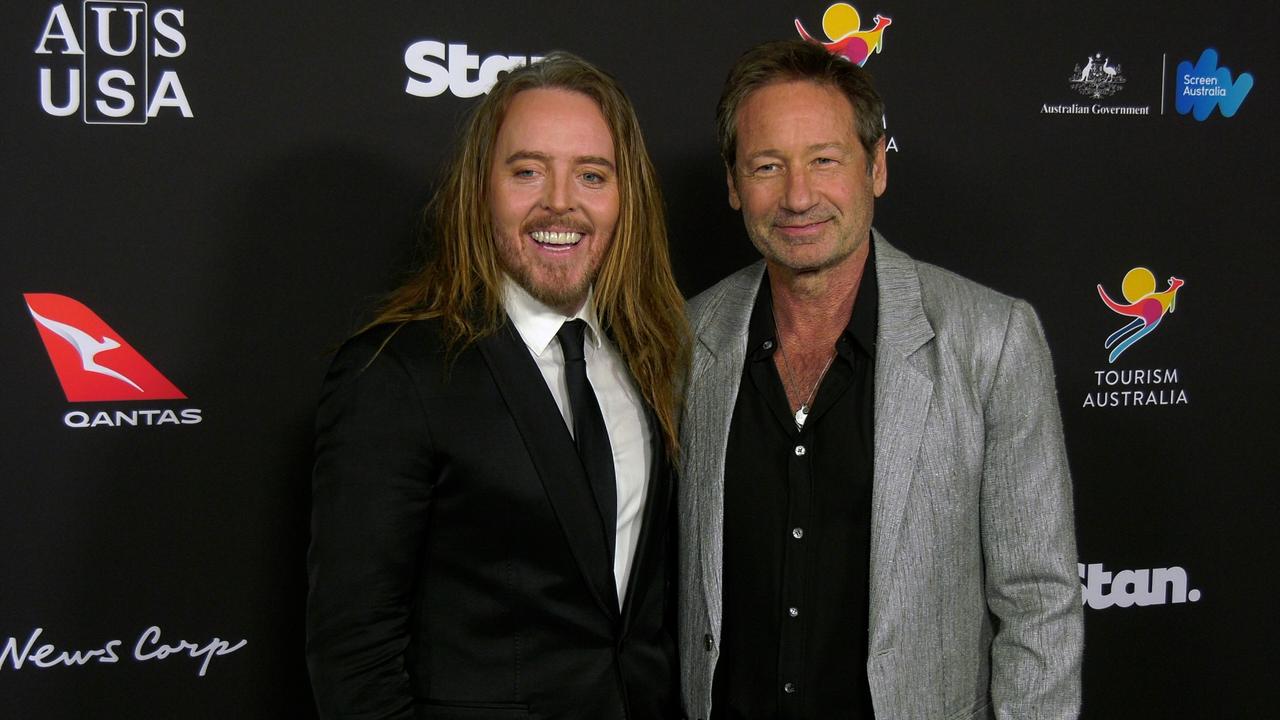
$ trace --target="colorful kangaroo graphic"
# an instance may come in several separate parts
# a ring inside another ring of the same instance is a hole
[[[857,65],[862,66],[866,63],[872,53],[880,53],[883,48],[883,33],[892,23],[892,19],[879,15],[874,16],[874,26],[866,30],[861,30],[861,18],[856,8],[846,3],[835,3],[825,11],[822,22],[824,31],[831,42],[822,42],[813,37],[804,27],[799,18],[795,19],[795,26],[800,36],[807,41],[824,46],[830,53],[842,56]]]
[[[1129,304],[1125,305],[1112,300],[1100,284],[1096,287],[1101,299],[1110,309],[1118,314],[1133,317],[1132,321],[1110,335],[1103,346],[1112,350],[1108,360],[1111,364],[1127,349],[1158,326],[1166,313],[1172,313],[1175,308],[1177,291],[1185,284],[1182,279],[1171,276],[1168,281],[1168,289],[1156,293],[1156,281],[1153,273],[1145,267],[1136,267],[1126,273],[1122,285],[1122,294]]]

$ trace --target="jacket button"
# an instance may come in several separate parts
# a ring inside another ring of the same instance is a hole
[[[712,635],[708,633],[704,635],[704,642],[706,651],[711,652],[714,648],[714,641]]]

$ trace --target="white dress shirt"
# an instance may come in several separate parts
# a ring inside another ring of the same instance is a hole
[[[585,320],[589,329],[585,336],[584,349],[587,376],[597,398],[608,434],[613,457],[617,490],[616,542],[614,560],[614,574],[619,606],[624,598],[640,531],[649,475],[652,467],[651,436],[642,399],[617,348],[601,330],[594,310],[593,295],[590,290],[582,308],[573,317],[567,317],[537,300],[507,276],[504,285],[504,308],[541,372],[571,435],[574,427],[561,346],[555,336],[564,322],[579,318]]]

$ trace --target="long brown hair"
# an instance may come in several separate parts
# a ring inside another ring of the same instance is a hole
[[[598,318],[616,343],[639,390],[656,415],[671,456],[677,450],[678,386],[687,365],[689,335],[681,296],[671,271],[663,201],[633,106],[612,77],[572,54],[558,51],[504,76],[472,112],[439,188],[427,208],[428,236],[425,266],[391,294],[369,326],[430,318],[441,318],[446,342],[454,353],[499,329],[507,321],[502,305],[502,273],[492,228],[487,181],[497,134],[511,100],[522,91],[538,88],[564,89],[586,95],[597,103],[611,132],[618,167],[620,212],[613,236],[593,288]]]

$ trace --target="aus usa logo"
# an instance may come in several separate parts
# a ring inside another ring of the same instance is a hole
[[[40,61],[37,73],[41,109],[48,115],[60,117],[79,115],[86,124],[144,124],[162,114],[193,118],[193,110],[175,64],[187,51],[184,10],[166,6],[153,10],[148,3],[134,0],[85,0],[79,5],[63,3],[53,6],[38,36],[34,53]]]

